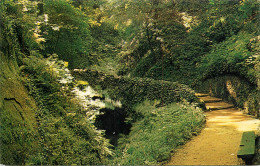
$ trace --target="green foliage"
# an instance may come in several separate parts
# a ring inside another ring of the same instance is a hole
[[[100,58],[98,63],[93,65],[90,67],[88,68],[95,70],[105,73],[116,76],[119,70],[121,70],[122,65],[117,58],[112,56],[113,57],[105,57],[101,59]]]
[[[131,73],[135,76],[143,77],[148,70],[155,64],[159,61],[158,57],[160,57],[162,52],[162,46],[166,48],[169,53],[174,48],[178,47],[179,43],[182,42],[183,36],[185,36],[186,28],[182,25],[181,20],[181,16],[177,11],[174,4],[168,1],[152,1],[148,0],[146,1],[133,1],[115,2],[117,7],[114,9],[117,14],[115,14],[115,20],[119,28],[120,33],[124,41],[122,46],[122,50],[119,55],[120,61],[124,63],[125,67],[123,67],[119,74],[124,74],[131,71]],[[124,19],[125,21],[121,20]]]
[[[244,77],[255,83],[255,75],[253,64],[248,64],[246,59],[255,52],[248,48],[249,38],[257,36],[259,31],[257,27],[257,16],[258,12],[257,8],[259,5],[256,0],[234,1],[225,1],[215,0],[203,3],[193,0],[191,3],[184,1],[169,2],[162,1],[158,3],[161,5],[156,5],[151,2],[149,12],[151,20],[142,21],[150,26],[144,26],[142,33],[142,40],[136,35],[131,44],[134,48],[130,47],[130,51],[126,52],[123,57],[126,64],[121,73],[131,73],[132,76],[147,77],[155,79],[161,79],[173,81],[178,81],[182,83],[191,85],[194,84],[194,80],[200,80],[206,77],[214,77],[215,75],[228,73],[239,74]],[[171,7],[177,11],[187,12],[188,14],[192,14],[192,20],[190,29],[183,27],[184,21],[179,21],[180,14],[173,11],[167,7]],[[172,20],[167,17],[160,17],[172,13],[177,15]],[[140,44],[143,39],[148,47],[142,48]],[[188,3],[192,8],[187,8]],[[201,8],[206,8],[202,12]],[[163,13],[158,14],[159,10]],[[163,10],[160,10],[164,4]],[[136,41],[137,44],[133,45]]]
[[[161,44],[157,44],[157,49],[154,49],[153,52],[149,51],[144,55],[131,72],[132,76],[145,77],[154,78],[152,79],[161,80],[178,81],[184,84],[191,84],[197,76],[196,67],[202,56],[209,51],[210,42],[199,34],[198,32],[192,31],[189,33],[186,32],[184,27],[178,23],[174,23],[162,26],[160,36],[164,40]]]
[[[109,62],[110,63],[117,63],[118,60],[115,58],[118,53],[120,49],[119,42],[120,44],[120,40],[119,36],[118,31],[114,29],[113,25],[105,22],[103,22],[99,24],[101,25],[92,25],[90,29],[91,31],[91,35],[93,38],[92,44],[90,52],[90,62],[92,62],[92,68],[95,64],[97,66],[101,66],[101,71],[102,69],[103,68],[107,68]],[[81,66],[81,68],[86,68],[86,66]],[[115,65],[111,68],[116,69]]]
[[[253,52],[249,50],[248,46],[250,40],[253,36],[249,34],[244,32],[233,36],[224,42],[219,44],[215,45],[211,52],[206,56],[202,58],[202,63],[201,61],[200,69],[203,73],[203,79],[210,77],[213,77],[218,75],[231,74],[231,73],[242,76],[242,77],[246,78],[252,83],[256,84],[256,77],[257,73],[255,72],[251,73],[251,72],[250,68],[254,68],[254,60],[251,62],[248,61],[249,57],[251,56]]]
[[[69,62],[69,68],[84,68],[102,63],[103,59],[109,57],[114,57],[118,51],[117,45],[120,41],[118,37],[118,31],[114,29],[114,25],[108,22],[105,22],[107,16],[104,16],[104,11],[100,9],[100,5],[104,2],[87,1],[89,2],[69,1],[64,0],[60,1],[52,1],[46,0],[44,3],[44,10],[47,15],[48,13],[48,21],[43,25],[41,25],[41,33],[44,37],[46,39],[44,53],[47,54],[51,54],[55,53],[59,55],[61,59]]]
[[[39,143],[42,149],[29,158],[26,163],[31,164],[50,164],[54,165],[67,164],[100,164],[105,162],[107,156],[111,155],[111,151],[109,149],[109,143],[97,130],[94,125],[89,122],[86,117],[86,110],[85,110],[79,106],[78,101],[73,100],[73,94],[71,94],[72,83],[68,83],[63,86],[57,81],[60,77],[64,78],[67,73],[61,73],[64,71],[63,62],[54,57],[51,57],[47,60],[38,55],[39,56],[32,56],[25,59],[25,66],[21,67],[24,74],[25,81],[30,93],[36,100],[39,108],[36,112],[36,116],[38,123],[38,129],[41,136]]]
[[[56,0],[54,1],[46,0],[44,4],[44,11],[48,16],[48,20],[45,24],[41,26],[42,34],[46,41],[44,45],[45,45],[45,54],[50,54],[55,53],[59,55],[61,59],[69,62],[70,67],[75,68],[77,67],[79,61],[81,61],[82,65],[88,65],[89,55],[92,39],[90,33],[88,21],[88,17],[80,9],[76,8],[71,4],[67,1],[63,0]]]
[[[175,4],[177,9],[182,12],[186,12],[191,15],[196,16],[202,16],[200,15],[206,11],[209,4],[210,0],[209,1],[193,0],[188,1],[186,0],[179,0],[177,1],[172,1],[173,4]],[[200,19],[199,17],[198,19]]]
[[[117,157],[113,160],[113,164],[128,165],[156,165],[160,162],[165,161],[171,157],[171,152],[175,150],[179,145],[182,145],[194,135],[198,133],[203,126],[205,120],[204,116],[200,110],[186,104],[177,104],[173,103],[164,107],[158,108],[155,107],[156,103],[154,103],[147,101],[145,101],[141,104],[136,105],[135,109],[137,113],[142,115],[143,118],[134,123],[129,135],[124,137],[119,140],[120,144],[117,149],[116,153]]]
[[[241,29],[242,23],[240,20],[238,11],[237,9],[239,4],[238,1],[222,1],[216,0],[218,1],[212,1],[208,7],[208,9],[201,18],[201,22],[195,29],[207,37],[212,41],[217,43],[223,41],[227,38],[234,34],[237,34],[240,29]]]
[[[145,77],[147,72],[150,70],[160,57],[158,57],[158,53],[155,53],[150,51],[150,52],[146,53],[149,55],[144,56],[137,64],[132,72],[132,76],[135,77]]]
[[[181,84],[158,80],[178,81],[190,85],[203,82],[209,78],[230,74],[245,78],[251,85],[245,86],[236,84],[237,98],[228,96],[221,81],[216,81],[216,94],[222,95],[242,108],[246,102],[250,114],[259,116],[259,92],[256,87],[257,83],[259,89],[259,36],[259,2],[255,0],[231,1],[214,0],[204,1],[194,0],[188,1],[184,0],[172,1],[165,0],[125,1],[102,1],[50,0],[36,1],[26,0],[22,1],[4,0],[0,2],[0,23],[1,73],[0,77],[1,89],[0,103],[1,113],[1,157],[6,164],[102,164],[106,163],[106,158],[112,154],[108,142],[103,136],[86,117],[86,111],[73,99],[74,95],[70,92],[74,85],[73,80],[68,78],[68,69],[64,66],[64,62],[49,54],[58,54],[60,59],[68,61],[70,68],[90,68],[112,74],[116,77],[88,70],[83,76],[93,86],[98,84],[109,97],[120,100],[129,112],[128,122],[134,124],[131,134],[121,139],[121,145],[118,149],[114,163],[119,164],[155,164],[168,158],[171,150],[191,137],[192,133],[198,131],[203,121],[198,112],[189,106],[173,104],[158,109],[154,108],[175,102],[187,101],[191,103],[198,102],[193,91],[187,86]],[[20,65],[24,83],[29,91],[36,101],[38,108],[33,105],[33,101],[26,95],[26,91],[20,83],[17,69]],[[140,77],[149,77],[154,79],[144,78],[117,77],[116,72],[121,75],[128,74]],[[192,17],[188,27],[183,16]],[[70,79],[69,83],[61,84],[63,77]],[[146,99],[160,101],[155,104],[148,103]],[[19,108],[19,103],[28,107]],[[134,108],[134,104],[145,102]],[[36,119],[33,117],[36,111]]]
[[[20,165],[25,164],[28,158],[39,150],[38,142],[39,136],[37,129],[36,120],[34,115],[36,107],[35,102],[28,94],[21,81],[18,65],[18,63],[22,63],[21,60],[22,57],[28,55],[30,48],[36,48],[38,47],[37,43],[33,40],[31,31],[29,31],[33,26],[33,22],[35,19],[35,11],[33,10],[23,11],[23,4],[18,4],[12,1],[7,0],[0,2],[0,50],[1,48],[0,55],[0,72],[0,115],[1,119],[0,126],[0,158],[1,164],[12,165]],[[33,7],[34,3],[28,2],[27,7]]]
[[[23,9],[23,4],[19,4],[9,0],[5,0],[7,1],[2,1],[0,2],[1,6],[0,14],[1,22],[0,45],[1,51],[9,56],[13,56],[15,58],[20,58],[25,55],[29,55],[29,49],[33,49],[38,48],[38,45],[33,38],[32,34],[32,29],[34,26],[34,22],[36,19],[36,12],[34,9],[35,6],[33,2],[27,2],[27,7],[30,7],[31,10],[25,11]]]
[[[240,7],[238,9],[242,14],[242,18],[245,19],[251,19],[256,20],[257,15],[259,11],[259,2],[254,0],[244,0],[240,2]]]

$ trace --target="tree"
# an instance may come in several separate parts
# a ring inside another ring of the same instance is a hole
[[[47,19],[46,23],[41,28],[41,32],[46,41],[45,46],[44,54],[46,55],[55,53],[59,55],[61,59],[65,60],[70,62],[70,67],[77,67],[77,63],[76,59],[79,59],[85,62],[84,63],[88,64],[90,48],[91,47],[92,39],[90,35],[89,25],[88,22],[89,20],[85,13],[80,10],[80,9],[73,6],[71,1],[61,0],[60,1],[56,0],[55,1],[45,0],[44,5],[44,13],[46,13]]]

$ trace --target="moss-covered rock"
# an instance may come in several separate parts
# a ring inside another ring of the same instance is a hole
[[[0,133],[1,159],[0,157],[1,164],[6,164],[10,165],[19,164],[24,164],[30,155],[36,151],[38,147],[38,134],[37,123],[34,112],[37,108],[33,99],[29,96],[27,91],[24,86],[19,79],[18,71],[18,67],[14,58],[6,56],[0,51],[1,62],[0,69],[0,115],[1,119],[0,126]]]
[[[127,107],[131,107],[138,103],[140,103],[146,99],[151,100],[159,100],[161,101],[160,105],[166,104],[166,105],[174,102],[187,101],[191,103],[195,102],[199,103],[194,91],[189,86],[175,82],[164,81],[162,80],[157,80],[146,78],[142,78],[136,77],[132,78],[128,77],[118,77],[110,75],[100,72],[92,70],[85,70],[80,72],[76,71],[72,72],[73,75],[79,79],[88,81],[90,85],[94,87],[99,85],[103,91],[104,89],[112,99],[121,101],[123,105]]]

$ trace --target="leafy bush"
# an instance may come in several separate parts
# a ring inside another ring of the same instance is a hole
[[[156,62],[159,59],[158,54],[159,53],[149,52],[148,52],[146,56],[141,59],[137,64],[133,71],[132,72],[132,76],[135,77],[144,77],[149,70]]]
[[[140,114],[141,114],[143,118],[134,123],[130,133],[128,136],[122,137],[119,141],[119,145],[116,152],[117,157],[113,160],[113,164],[128,165],[155,165],[161,162],[166,160],[170,157],[172,152],[180,145],[182,145],[194,135],[196,135],[200,130],[202,128],[205,121],[204,115],[200,109],[196,109],[188,104],[179,104],[173,103],[164,107],[156,108],[156,102],[150,102],[146,100],[142,103],[135,106],[135,111]]]
[[[56,53],[56,54],[60,55],[60,59],[70,62],[69,65],[70,68],[75,68],[84,65],[89,65],[91,59],[89,55],[91,44],[92,39],[89,28],[89,17],[82,11],[80,9],[73,6],[70,1],[62,0],[55,1],[46,0],[44,3],[44,11],[48,18],[46,21],[46,23],[41,25],[41,35],[47,40],[44,44],[46,48],[42,51],[44,55]]]

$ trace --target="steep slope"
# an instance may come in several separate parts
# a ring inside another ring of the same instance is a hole
[[[1,51],[0,56],[1,61],[0,68],[0,115],[1,119],[0,128],[0,139],[1,153],[0,163],[3,164],[13,165],[14,164],[24,164],[27,157],[37,151],[38,146],[37,141],[38,134],[37,127],[37,123],[34,112],[37,108],[33,99],[29,97],[28,92],[23,85],[20,80],[18,73],[18,67],[16,61],[13,56],[9,57],[5,56]]]

